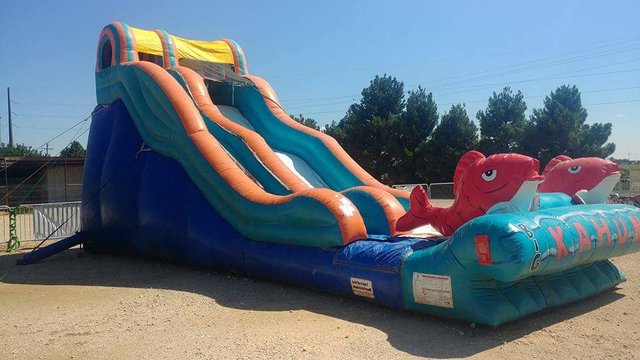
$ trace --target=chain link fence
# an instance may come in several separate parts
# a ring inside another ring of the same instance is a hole
[[[455,197],[453,191],[453,182],[442,182],[440,183],[434,183],[428,184],[424,183],[420,184],[400,184],[394,185],[391,187],[409,192],[410,192],[417,186],[421,185],[427,192],[429,199],[442,200],[453,200]]]
[[[622,197],[632,197],[636,196],[640,194],[640,180],[621,179],[615,187],[613,191],[615,193]]]
[[[453,200],[455,197],[453,191],[453,182],[441,182],[443,183],[417,184],[398,184],[391,187],[409,192],[411,192],[417,185],[421,185],[426,189],[429,199]],[[640,180],[635,180],[623,179],[618,182],[612,193],[617,195],[622,198],[631,198],[640,195]]]

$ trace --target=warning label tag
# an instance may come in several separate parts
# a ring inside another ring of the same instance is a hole
[[[414,301],[417,303],[449,308],[454,308],[452,293],[451,278],[448,276],[429,274],[414,272],[413,275],[413,291]]]
[[[351,284],[352,290],[355,295],[369,298],[373,299],[374,297],[372,282],[373,281],[365,279],[350,277]]]

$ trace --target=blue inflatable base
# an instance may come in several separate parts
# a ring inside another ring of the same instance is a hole
[[[82,237],[87,251],[143,256],[195,266],[235,272],[258,278],[278,281],[369,300],[392,307],[456,318],[488,325],[497,325],[551,307],[582,299],[613,287],[625,278],[606,258],[639,250],[640,232],[633,232],[635,219],[640,219],[640,209],[622,206],[578,206],[549,209],[535,213],[482,216],[466,224],[450,238],[427,239],[383,236],[357,241],[343,247],[324,248],[248,240],[232,227],[214,210],[178,162],[146,148],[123,102],[117,101],[93,117],[85,167],[83,197]],[[609,226],[608,238],[600,230],[598,220]],[[627,231],[622,242],[621,223]]]

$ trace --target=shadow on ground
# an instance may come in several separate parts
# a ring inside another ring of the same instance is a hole
[[[25,266],[15,265],[21,254],[0,256],[0,282],[14,284],[102,286],[163,289],[196,293],[212,298],[220,305],[236,309],[267,311],[304,310],[376,328],[387,334],[389,343],[396,349],[413,355],[436,358],[467,357],[518,339],[537,330],[588,312],[617,300],[623,296],[613,290],[577,303],[543,312],[500,327],[496,329],[483,327],[473,328],[468,323],[438,318],[386,308],[355,299],[347,299],[315,291],[270,282],[248,279],[243,277],[138,259],[81,253],[81,249],[71,249],[37,264]]]

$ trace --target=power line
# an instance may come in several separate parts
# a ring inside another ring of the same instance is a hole
[[[405,67],[415,65],[422,65],[430,63],[449,62],[461,59],[469,59],[465,56],[461,56],[454,58],[444,58],[420,61],[416,61],[405,63],[385,63],[373,65],[354,67],[348,68],[342,66],[338,68],[334,67],[324,70],[318,71],[317,69],[313,69],[314,74],[345,72],[352,72],[366,69],[388,67],[388,68],[401,67]],[[591,51],[602,48],[611,47],[626,43],[630,43],[637,42],[640,38],[638,37],[629,37],[616,40],[608,40],[602,45],[602,41],[598,42],[593,42],[582,44],[584,45],[601,44],[601,45],[554,56],[553,58],[563,56]],[[546,50],[556,48],[557,47],[549,47],[524,49],[495,53],[477,57],[478,58],[491,58],[514,53],[521,53],[525,52],[530,53],[534,51]],[[277,75],[271,77],[271,79],[280,79],[304,76],[308,76],[308,72],[303,72],[296,74],[290,72],[279,76]]]
[[[612,49],[603,50],[599,52],[553,61],[523,68],[510,70],[506,72],[498,72],[502,70],[516,68],[523,65],[527,65],[564,57],[604,47],[610,47],[611,45],[597,47],[550,57],[542,58],[521,63],[467,74],[433,80],[429,81],[430,87],[434,84],[456,79],[460,80],[451,83],[473,82],[481,80],[546,68],[551,65],[565,65],[571,63],[632,51],[640,50],[639,44],[634,44]],[[309,101],[314,102],[326,100],[334,100],[352,98],[359,96],[359,94],[348,95],[329,97],[293,99],[282,99],[283,102],[302,102]],[[589,68],[592,69],[619,65],[639,61],[636,59],[626,61]],[[406,86],[413,89],[419,85],[423,85],[426,81],[418,83],[413,83]],[[581,70],[576,70],[566,73],[567,74],[588,70],[586,68]],[[478,74],[488,74],[479,77]]]
[[[95,109],[91,114],[60,133],[48,140],[44,143],[38,147],[33,150],[40,150],[50,142],[52,142],[60,137],[65,134],[69,132],[78,126],[86,122],[93,116],[108,108],[108,104],[107,106],[103,106],[97,110]],[[18,160],[6,166],[2,169],[0,171],[5,171],[14,164],[19,162],[21,160]],[[77,137],[78,138],[87,132],[85,131]]]
[[[605,102],[588,104],[584,104],[583,106],[596,106],[601,105],[616,104],[629,103],[636,102],[640,102],[640,99],[636,99],[632,100],[617,101]]]
[[[13,125],[14,127],[24,129],[44,130],[64,130],[67,128],[53,127],[39,127],[20,125],[18,122],[17,124],[14,120]]]
[[[11,102],[10,89],[11,88],[7,87],[7,95],[8,117],[9,137],[9,145],[13,147],[13,134],[12,117]]]
[[[357,101],[354,97],[349,100],[346,100],[328,103],[309,104],[299,105],[295,105],[287,107],[287,112],[303,112],[307,114],[312,114],[304,111],[303,109],[323,107],[326,106],[353,103]],[[640,86],[628,86],[626,87],[612,88],[589,90],[582,91],[579,93],[585,94],[602,92],[613,91],[625,90],[640,89]],[[484,100],[464,101],[465,104],[472,104],[485,102],[488,100]],[[525,95],[526,98],[535,98],[544,97],[548,95]],[[454,92],[444,95],[446,96],[457,95],[465,92]]]
[[[32,105],[39,106],[88,106],[91,104],[83,103],[51,103],[25,102],[20,102],[19,105],[27,105],[34,106]]]
[[[57,161],[60,154],[64,148],[63,148],[53,157],[48,158],[48,160],[37,169],[6,193],[4,197],[0,201],[1,202],[6,199],[19,188],[40,171],[46,167],[51,163],[51,166],[54,166]],[[26,194],[20,202],[24,201],[28,195],[32,192],[35,187],[34,185],[29,193]],[[5,167],[3,170],[7,170],[10,166],[18,162],[18,160]],[[78,138],[73,138],[66,144],[68,145],[72,142]],[[54,139],[69,131],[69,129],[55,137]],[[49,142],[45,142],[47,153],[49,148],[48,146]],[[80,136],[84,134],[83,132]],[[86,121],[88,119],[82,121]]]
[[[29,113],[19,115],[14,113],[14,115],[22,117],[34,117],[53,118],[76,118],[83,115],[73,114],[75,115],[56,115],[36,114],[27,114]]]
[[[597,103],[583,104],[584,107],[591,106],[595,106],[613,104],[631,103],[636,102],[640,102],[640,99],[634,99],[630,100],[616,101]],[[347,113],[343,110],[330,110],[332,111],[310,112],[304,112],[303,116],[304,115],[326,114],[331,113],[337,114],[340,113]],[[462,103],[468,104],[471,103],[476,103],[487,102],[487,100],[481,100],[483,101],[463,102],[459,102]],[[445,103],[443,104],[439,104],[439,106],[453,105],[458,103]],[[532,98],[536,98],[548,96],[549,95],[538,95],[536,96],[532,96]]]
[[[512,84],[516,84],[533,82],[551,80],[559,80],[573,78],[578,78],[598,76],[616,74],[637,72],[640,71],[640,67],[636,69],[632,69],[613,71],[593,73],[588,74],[574,75],[565,75],[559,74],[551,76],[545,77],[540,77],[521,80],[517,81],[513,81],[497,83],[481,84],[464,87],[457,87],[441,88],[437,90],[455,89],[462,90],[462,91],[447,94],[445,95],[460,94],[465,93],[471,91],[499,86],[511,86]]]
[[[543,68],[550,65],[559,65],[592,59],[611,55],[621,53],[640,50],[639,43],[615,47],[621,42],[611,44],[603,45],[586,49],[548,57],[546,57],[515,64],[467,74],[433,80],[429,83],[440,83],[452,80],[459,79],[457,82],[469,82],[516,73]],[[334,97],[316,98],[290,99],[283,99],[282,102],[289,102],[339,99],[358,96],[354,94]],[[613,49],[605,49],[598,52],[561,59],[565,57],[608,47],[614,47]],[[531,66],[520,69],[514,69],[525,65],[529,65],[541,62],[535,66]],[[427,82],[423,81],[409,85],[409,87]],[[478,77],[479,74],[488,74],[481,77]],[[558,59],[550,63],[549,60]],[[512,69],[507,72],[503,70]],[[548,63],[540,63],[546,61]]]
[[[557,60],[550,62],[543,62],[543,61],[557,58],[565,56],[565,55],[556,56],[548,58],[544,58],[513,65],[505,66],[483,71],[450,77],[431,81],[431,83],[439,83],[446,82],[450,80],[460,79],[462,80],[455,82],[472,82],[497,77],[529,71],[543,69],[550,66],[563,65],[602,57],[632,51],[640,50],[640,46],[638,44],[634,44],[630,49],[628,46],[617,49],[602,51],[598,53],[578,56]],[[528,66],[518,69],[519,66],[538,63],[539,64]],[[504,71],[512,68],[517,68],[512,70]],[[481,76],[476,76],[480,74],[488,74]]]

